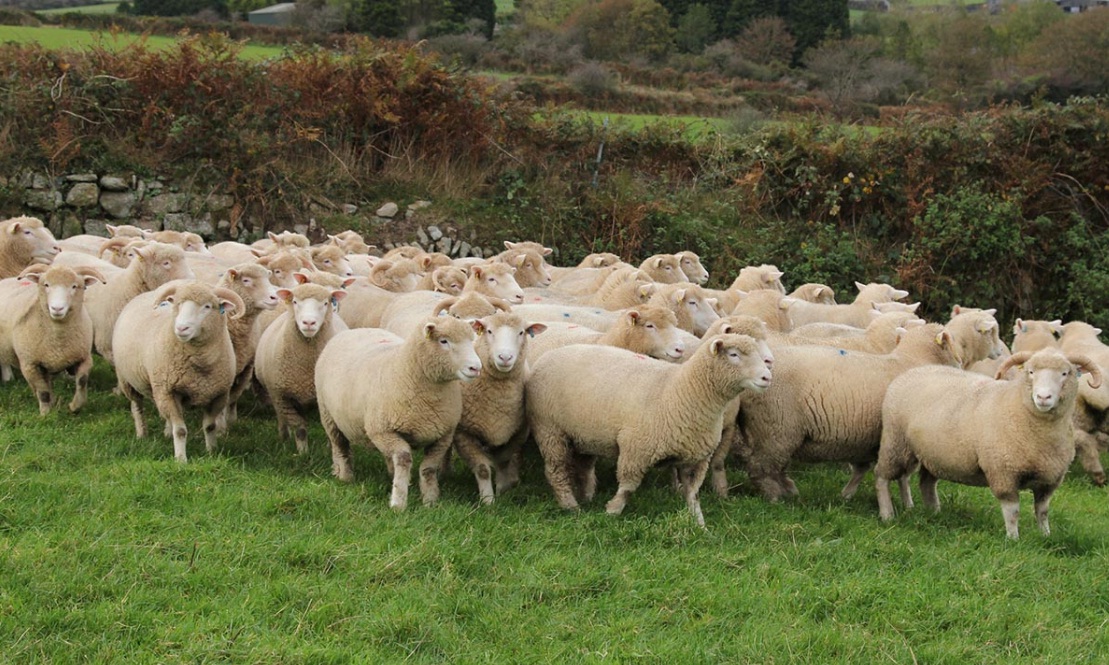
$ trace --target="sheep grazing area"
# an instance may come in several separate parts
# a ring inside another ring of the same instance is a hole
[[[272,412],[247,394],[217,454],[206,454],[200,436],[189,437],[190,463],[175,463],[151,416],[152,436],[136,441],[125,398],[110,394],[114,382],[108,365],[96,359],[87,404],[79,416],[60,408],[40,419],[34,397],[21,380],[0,385],[0,661],[10,663],[370,663],[580,662],[879,663],[1097,663],[1109,652],[1109,502],[1076,465],[1053,497],[1051,537],[1041,537],[1027,508],[1022,513],[1023,538],[1013,543],[1001,536],[996,500],[983,489],[941,482],[944,511],[910,510],[888,525],[877,520],[873,484],[867,481],[849,502],[838,496],[847,470],[832,465],[796,466],[791,472],[804,492],[797,499],[771,504],[755,494],[741,473],[732,471],[732,498],[701,492],[708,530],[697,528],[670,487],[668,468],[653,468],[621,517],[605,515],[602,500],[571,516],[555,505],[534,447],[525,454],[521,484],[487,506],[479,504],[472,474],[456,456],[437,505],[395,513],[384,500],[389,476],[380,455],[355,447],[355,484],[336,483],[319,419],[310,419],[308,456],[295,456],[293,443],[275,438]],[[612,463],[598,464],[599,497],[615,492]],[[186,419],[197,433],[197,414]]]

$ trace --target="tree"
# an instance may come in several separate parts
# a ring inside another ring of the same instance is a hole
[[[1049,84],[1057,91],[1057,96],[1103,94],[1109,90],[1109,69],[1105,64],[1109,56],[1109,9],[1099,8],[1066,18],[1047,27],[1030,47],[1028,53],[1023,59],[1023,64],[1035,71],[1047,71]]]
[[[399,36],[404,26],[397,0],[354,0],[348,15],[348,27],[355,32],[361,32],[381,37],[395,37]]]
[[[583,6],[567,20],[567,27],[583,45],[584,55],[589,58],[600,60],[626,60],[641,56],[655,61],[671,51],[674,30],[670,26],[669,12],[654,0],[601,0],[597,3]]]
[[[796,41],[795,58],[799,58],[802,53],[828,39],[849,37],[849,14],[846,0],[791,0],[782,4],[782,15]]]
[[[190,16],[206,9],[215,10],[219,15],[224,17],[228,16],[227,0],[135,0],[133,4],[133,13],[138,15],[161,16]]]
[[[924,62],[930,86],[956,103],[977,103],[985,93],[984,87],[989,79],[993,66],[993,53],[991,48],[993,33],[987,18],[979,13],[973,14],[959,14],[935,26],[931,42],[925,47]]]
[[[776,16],[765,16],[753,20],[742,32],[736,41],[738,53],[744,58],[754,63],[763,65],[788,64],[792,57],[797,42],[789,32],[784,20]]]
[[[716,26],[709,8],[702,4],[693,4],[679,22],[675,34],[675,42],[680,50],[691,53],[701,53],[716,31]]]
[[[907,84],[916,73],[908,64],[881,57],[882,46],[879,40],[873,37],[857,37],[846,40],[830,40],[807,51],[803,57],[803,63],[816,81],[819,88],[837,113],[844,113],[860,102],[892,101],[895,95],[904,91]]]
[[[779,16],[779,5],[778,0],[732,0],[729,4],[722,23],[722,31],[721,36],[732,37],[740,35],[754,20],[766,17]]]

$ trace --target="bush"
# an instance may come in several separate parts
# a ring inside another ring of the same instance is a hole
[[[617,87],[617,80],[615,74],[607,67],[597,62],[588,62],[573,69],[568,76],[568,81],[573,88],[586,97],[593,99],[604,97],[614,92]]]

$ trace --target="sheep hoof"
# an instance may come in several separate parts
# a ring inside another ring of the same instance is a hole
[[[1100,487],[1105,486],[1106,482],[1106,474],[1103,472],[1096,472],[1091,474],[1091,478],[1094,484]]]

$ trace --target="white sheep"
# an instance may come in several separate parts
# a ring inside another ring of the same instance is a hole
[[[1105,485],[1106,475],[1100,460],[1100,452],[1105,440],[1104,430],[1109,409],[1109,385],[1104,384],[1096,388],[1085,382],[1079,384],[1078,402],[1075,411],[1075,437],[1078,459],[1095,484]],[[1109,366],[1109,348],[1098,339],[1102,330],[1084,322],[1072,320],[1059,328],[1060,338],[1057,345],[1064,353],[1083,355],[1093,360],[1104,373]]]
[[[173,438],[175,459],[186,462],[187,429],[183,418],[186,405],[203,409],[202,424],[207,451],[212,452],[216,446],[216,419],[223,412],[235,375],[235,356],[224,315],[234,317],[243,311],[243,302],[234,292],[195,281],[178,281],[166,285],[157,291],[141,294],[130,301],[120,314],[113,339],[116,374],[121,392],[129,399],[137,437],[146,437],[143,407],[144,398],[152,399]]]
[[[93,322],[94,332],[94,350],[108,361],[114,363],[113,344],[113,333],[117,319],[126,304],[139,294],[153,290],[173,280],[195,278],[186,261],[185,252],[177,246],[158,243],[152,243],[134,250],[135,256],[128,268],[121,273],[109,278],[106,284],[94,284],[87,289],[85,304]]]
[[[741,269],[729,289],[748,292],[759,290],[774,290],[785,296],[786,292],[780,278],[785,274],[775,266],[768,264],[763,264],[758,266],[748,266]]]
[[[483,369],[478,378],[462,384],[462,414],[454,436],[454,448],[475,474],[481,502],[488,504],[494,501],[494,468],[497,495],[518,484],[521,453],[528,432],[525,421],[524,402],[525,381],[528,375],[528,346],[530,338],[546,331],[546,325],[539,323],[529,324],[516,314],[509,312],[499,312],[480,320],[484,330],[474,345]]]
[[[533,363],[549,351],[573,344],[596,344],[617,347],[662,360],[677,362],[686,357],[687,346],[680,333],[674,313],[666,307],[648,305],[623,311],[616,322],[605,332],[574,324],[549,323],[547,333],[528,344],[528,361]]]
[[[339,246],[349,255],[367,255],[372,250],[376,249],[376,246],[367,244],[362,235],[355,231],[348,229],[334,235],[329,235],[329,240]]]
[[[552,351],[537,362],[527,383],[525,399],[528,421],[543,457],[546,475],[561,508],[576,509],[580,501],[590,501],[595,491],[594,463],[597,457],[615,458],[619,488],[605,509],[611,514],[619,514],[649,468],[665,460],[678,464],[684,498],[698,525],[705,525],[697,495],[711,456],[720,443],[724,413],[729,403],[743,390],[762,391],[770,385],[771,373],[755,339],[738,335],[721,335],[708,339],[685,364],[676,365],[606,346],[574,345]]]
[[[672,254],[656,254],[646,259],[640,264],[639,269],[646,273],[652,280],[661,284],[669,284],[690,281],[687,275],[682,271],[680,258]]]
[[[907,330],[892,354],[879,355],[818,346],[772,346],[775,357],[775,386],[761,395],[744,396],[739,418],[743,441],[739,450],[751,482],[771,501],[796,492],[795,486],[785,473],[791,461],[848,462],[854,467],[854,475],[842,492],[845,498],[852,496],[860,480],[877,457],[881,420],[881,404],[886,388],[893,379],[910,368],[927,364],[943,364],[958,367],[974,341],[978,341],[974,357],[983,357],[995,352],[988,335],[962,330],[956,333],[935,323]]]
[[[200,235],[196,233],[168,230],[158,231],[143,231],[143,237],[150,241],[179,246],[186,252],[209,256],[213,256]]]
[[[405,339],[379,329],[352,329],[335,335],[320,355],[314,371],[320,417],[331,445],[334,475],[344,482],[353,481],[350,444],[372,444],[384,456],[393,476],[390,506],[398,511],[406,509],[414,448],[426,448],[419,472],[422,499],[427,506],[439,499],[438,473],[448,451],[463,408],[459,381],[477,378],[482,366],[473,346],[475,332],[484,333],[481,322],[467,323],[449,316],[424,319]]]
[[[864,284],[856,282],[859,293],[852,303],[844,305],[829,305],[798,300],[790,309],[790,314],[795,326],[819,322],[841,323],[863,328],[869,324],[876,303],[884,303],[901,300],[909,295],[907,291],[901,290],[885,284],[877,283]],[[913,312],[916,307],[901,304],[900,308],[912,307]]]
[[[818,283],[807,283],[798,287],[788,294],[790,297],[808,302],[832,305],[836,304],[835,295],[835,291],[830,287],[826,285]]]
[[[731,311],[730,315],[744,315],[753,316],[763,321],[771,332],[788,332],[794,327],[790,312],[793,305],[799,301],[785,296],[775,290],[762,289],[744,293],[742,298]]]
[[[520,286],[524,288],[535,287],[547,287],[551,285],[552,279],[548,266],[541,253],[531,249],[518,249],[514,248],[505,251],[498,255],[494,260],[510,265],[516,269],[514,277]]]
[[[1012,367],[1022,367],[1016,379],[1001,381],[951,368],[925,367],[909,371],[890,384],[882,409],[883,423],[875,483],[881,520],[890,520],[894,515],[888,482],[905,478],[919,465],[921,494],[926,505],[938,512],[940,504],[935,485],[941,479],[976,486],[988,486],[1000,503],[1008,537],[1018,538],[1019,490],[1032,489],[1035,515],[1043,535],[1049,535],[1048,508],[1052,494],[1061,482],[1075,454],[1071,430],[1080,372],[1088,372],[1090,386],[1099,387],[1103,375],[1095,362],[1082,355],[1066,355],[1052,348],[1034,353],[1015,353],[999,368],[999,376]],[[906,509],[912,507],[911,496],[903,483],[902,500]]]
[[[704,335],[713,322],[720,318],[715,308],[716,300],[708,296],[705,290],[699,286],[688,282],[659,285],[647,303],[651,305],[667,307],[676,314],[678,327],[697,336]]]
[[[703,286],[708,280],[710,276],[708,271],[704,267],[698,255],[691,251],[685,250],[676,253],[675,256],[679,259],[680,267],[682,271],[690,282]]]
[[[27,267],[36,263],[49,264],[61,250],[50,230],[45,227],[39,218],[20,216],[0,222],[0,279],[18,276]]]
[[[90,284],[103,281],[103,276],[92,268],[34,265],[25,269],[19,277],[0,280],[0,301],[5,305],[0,311],[0,361],[4,381],[11,379],[11,367],[18,366],[38,400],[41,415],[46,415],[53,406],[53,382],[55,375],[65,371],[73,375],[77,385],[68,409],[72,412],[78,412],[86,402],[88,379],[93,364],[91,353],[93,335],[92,322],[83,306],[85,290]]]
[[[242,394],[250,384],[253,374],[253,365],[256,347],[263,331],[270,324],[262,319],[263,314],[275,309],[278,303],[277,290],[270,281],[269,270],[261,265],[248,263],[237,265],[226,270],[215,286],[233,291],[242,300],[243,306],[236,317],[228,319],[227,325],[235,353],[236,365],[234,382],[230,393],[225,415],[221,417],[219,425],[221,432],[237,420],[237,404]]]
[[[292,289],[277,290],[278,297],[289,306],[262,334],[255,352],[254,374],[270,399],[276,412],[279,437],[286,438],[292,432],[298,453],[305,454],[308,446],[307,427],[304,411],[316,403],[315,376],[315,365],[320,354],[332,337],[348,328],[335,312],[337,305],[346,295],[345,291],[306,282]]]

